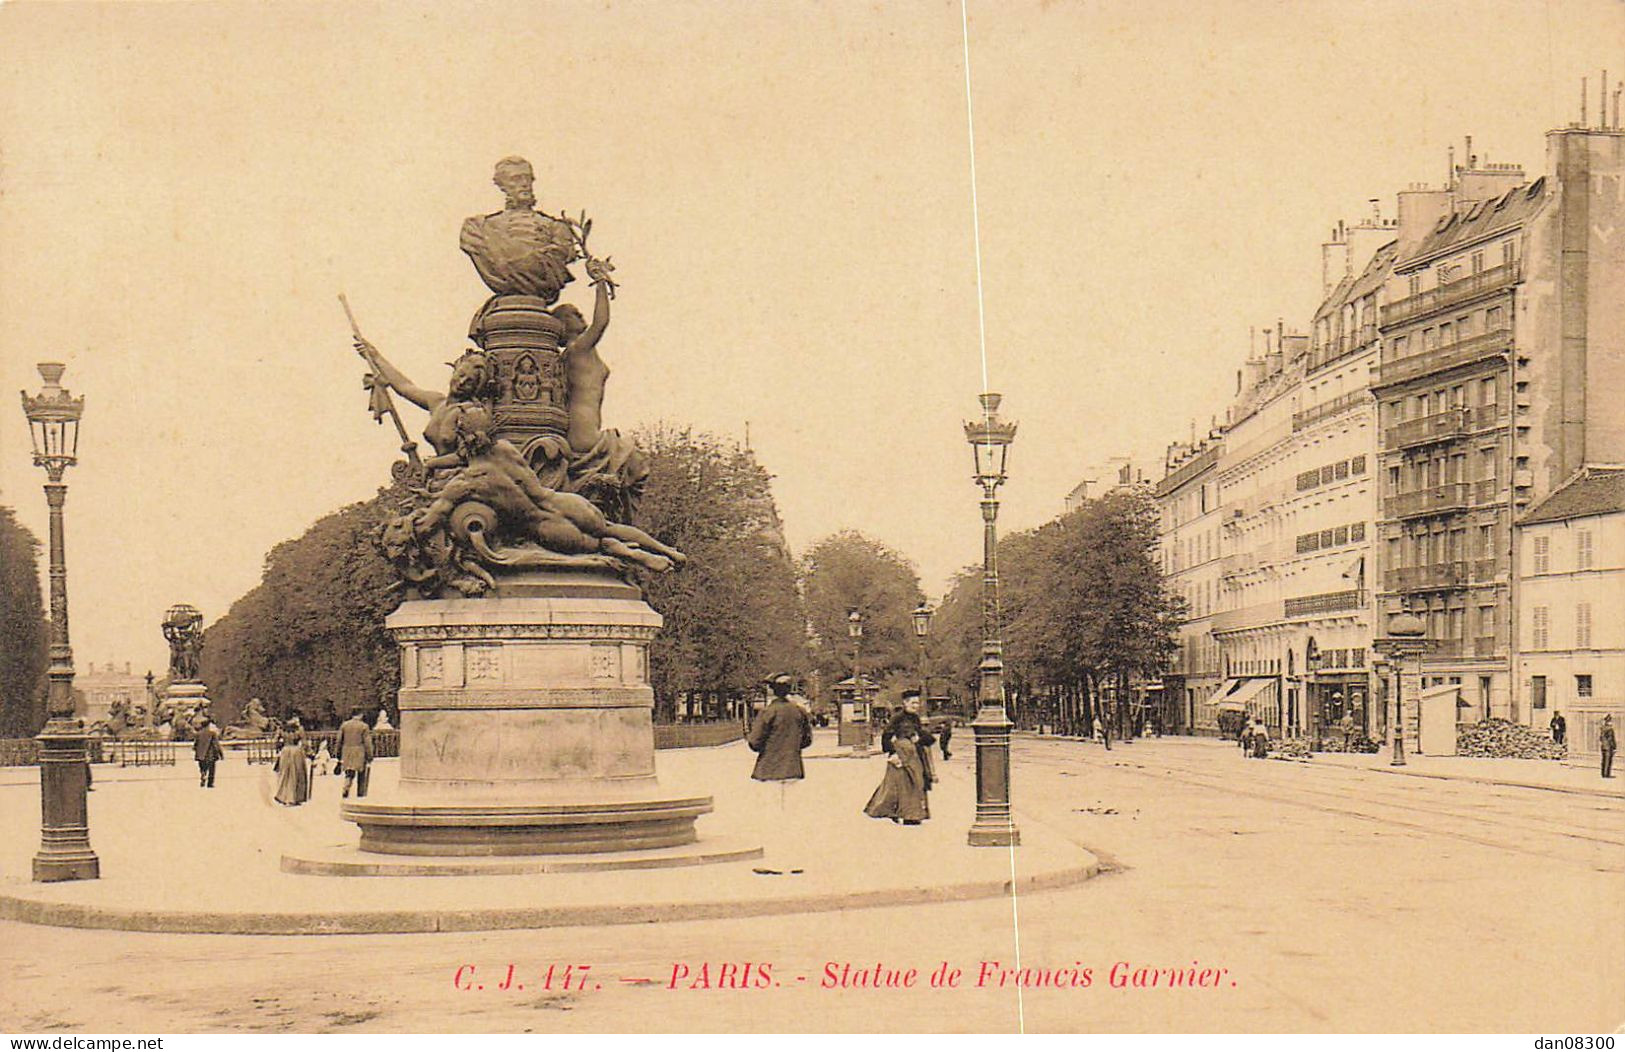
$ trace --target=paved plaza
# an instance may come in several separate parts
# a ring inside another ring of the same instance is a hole
[[[1106,751],[1088,742],[1017,739],[1015,785],[1024,835],[1069,840],[1101,858],[1102,876],[1063,889],[992,898],[786,915],[464,933],[320,936],[145,934],[0,923],[0,965],[12,979],[0,993],[0,1025],[10,1030],[523,1031],[682,1030],[751,1029],[1124,1031],[1321,1030],[1597,1031],[1618,1028],[1625,997],[1625,960],[1617,951],[1625,917],[1625,805],[1616,799],[1454,778],[1401,777],[1345,764],[1247,761],[1233,744],[1191,739],[1136,741]],[[210,845],[258,836],[335,807],[336,788],[325,783],[303,814],[226,804],[212,827],[197,820],[201,796],[187,777],[107,773],[92,800],[100,810],[123,794],[142,802],[168,861],[163,883],[255,893],[256,884]],[[918,830],[851,822],[852,845],[820,845],[813,864],[867,874],[881,888],[918,863],[915,849],[889,851],[868,836],[936,836],[938,882],[954,882],[969,818],[970,748],[948,763],[931,822]],[[811,806],[857,815],[880,760],[813,759],[805,787]],[[30,786],[0,787],[8,833],[7,877],[26,855],[12,839],[35,819]],[[748,757],[733,745],[661,760],[738,774]],[[1203,986],[1140,986],[1158,974],[1144,968],[1219,976]],[[876,971],[919,969],[915,988],[859,987]],[[403,879],[296,878],[347,881],[398,902]],[[641,874],[639,895],[654,899],[685,870]],[[931,989],[928,975],[944,962],[965,972],[957,989]],[[1017,962],[1050,973],[1051,985],[1018,987]],[[698,867],[722,888],[737,887],[724,867]],[[848,974],[845,988],[822,989],[827,966]],[[99,847],[119,836],[103,824],[92,835]],[[762,883],[804,879],[751,874]]]

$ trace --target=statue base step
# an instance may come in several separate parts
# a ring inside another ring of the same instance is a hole
[[[612,798],[574,802],[498,802],[446,799],[418,802],[348,800],[341,809],[342,817],[361,826],[360,850],[382,854],[438,856],[505,856],[639,851],[680,846],[697,842],[695,819],[712,810],[711,797],[616,800]]]
[[[694,843],[665,848],[582,855],[558,855],[537,857],[467,856],[421,856],[392,858],[364,852],[354,847],[336,847],[281,856],[281,871],[301,875],[357,877],[489,876],[589,873],[652,869],[667,869],[755,860],[764,857],[764,848],[743,838],[709,837]]]

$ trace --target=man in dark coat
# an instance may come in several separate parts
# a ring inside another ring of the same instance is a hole
[[[1617,746],[1617,740],[1612,715],[1604,715],[1599,732],[1599,744],[1601,755],[1601,777],[1606,778],[1613,778],[1612,769]]]
[[[754,873],[770,875],[797,874],[804,872],[799,862],[805,848],[799,823],[792,812],[788,790],[805,777],[801,752],[811,745],[813,736],[808,709],[803,700],[791,694],[792,681],[789,675],[778,675],[769,682],[773,697],[752,723],[746,739],[748,746],[758,755],[751,778],[764,787],[776,787],[776,803],[762,802],[773,813],[762,834],[771,866],[756,867]]]
[[[903,708],[892,716],[882,734],[880,741],[882,752],[888,755],[895,754],[894,739],[906,727],[914,731],[918,738],[918,745],[924,769],[924,787],[928,792],[935,780],[934,768],[930,761],[928,749],[936,742],[935,736],[925,729],[920,715],[922,706],[919,691],[911,690],[903,693]]]
[[[357,706],[349,719],[340,725],[337,741],[340,761],[345,775],[345,784],[341,795],[348,798],[353,784],[357,790],[358,798],[367,796],[370,763],[373,758],[372,732],[362,717],[363,710]]]
[[[753,780],[767,782],[788,782],[802,779],[805,775],[800,752],[812,744],[811,724],[806,710],[790,700],[791,678],[787,675],[779,675],[771,681],[773,697],[752,725],[746,742],[758,756],[752,775]]]
[[[215,771],[217,762],[223,757],[219,733],[212,720],[205,720],[196,734],[194,745],[194,756],[199,768],[200,776],[200,787],[213,788],[215,783]]]
[[[1554,744],[1564,744],[1566,737],[1566,721],[1560,712],[1554,712],[1549,724]]]

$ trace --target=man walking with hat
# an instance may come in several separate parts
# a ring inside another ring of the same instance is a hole
[[[371,762],[373,758],[372,732],[363,718],[363,708],[355,707],[350,718],[340,725],[338,738],[339,756],[345,778],[345,783],[341,796],[348,797],[353,784],[357,791],[357,797],[367,796]]]
[[[778,819],[775,830],[790,836],[794,835],[793,823],[788,821],[788,789],[805,776],[801,752],[812,744],[811,722],[806,708],[792,700],[793,679],[782,673],[770,681],[772,697],[750,728],[746,744],[758,755],[751,777],[757,782],[776,786]],[[793,841],[786,840],[784,846],[788,847]],[[776,873],[780,871],[761,870]]]

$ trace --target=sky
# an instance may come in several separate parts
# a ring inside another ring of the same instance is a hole
[[[988,382],[1020,425],[1002,498],[1001,530],[1030,528],[1055,515],[1088,466],[1120,453],[1159,463],[1165,445],[1222,410],[1253,325],[1307,325],[1320,293],[1319,246],[1338,219],[1356,220],[1406,184],[1443,180],[1448,146],[1471,134],[1479,157],[1544,170],[1544,132],[1578,118],[1580,78],[1625,74],[1625,5],[1618,2],[968,2],[978,224],[973,221],[961,8],[957,2],[570,2],[511,4],[0,4],[0,390],[39,389],[34,362],[60,359],[87,408],[66,511],[75,658],[163,669],[162,610],[184,600],[213,620],[257,582],[267,550],[384,482],[397,440],[371,421],[337,293],[346,292],[365,334],[419,383],[442,385],[485,290],[456,243],[462,218],[500,208],[490,167],[515,152],[534,162],[540,206],[593,217],[593,249],[612,256],[622,285],[601,350],[614,370],[604,411],[608,425],[687,424],[749,441],[769,471],[793,549],[844,527],[861,530],[909,556],[933,597],[980,554],[979,514],[962,427],[983,387],[975,234],[979,225]],[[0,407],[0,497],[43,539],[46,512],[20,406]]]

